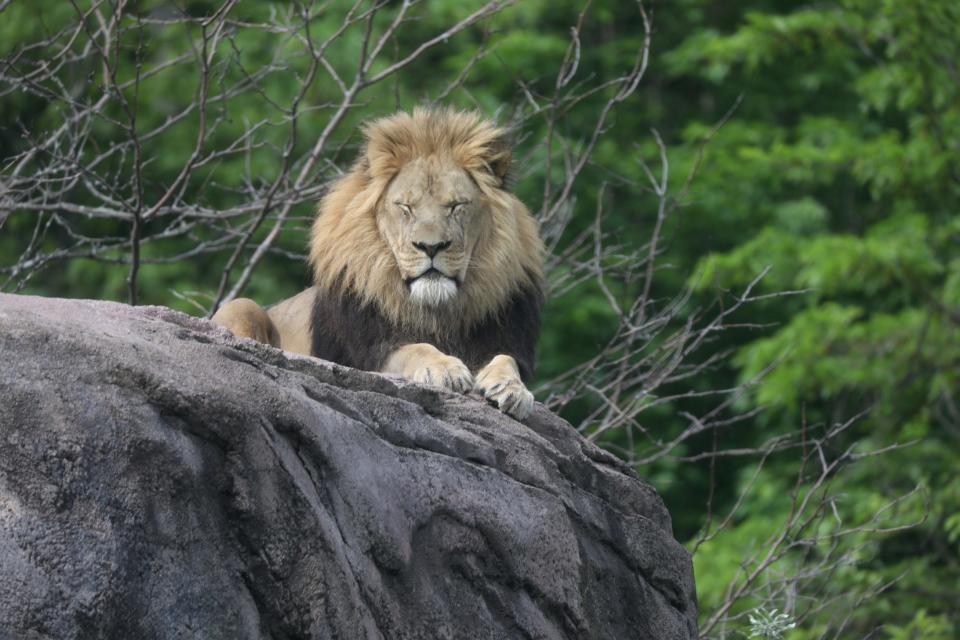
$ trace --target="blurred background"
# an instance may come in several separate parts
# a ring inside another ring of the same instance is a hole
[[[0,291],[164,305],[201,317],[239,294],[269,305],[310,285],[304,255],[315,203],[358,154],[361,121],[427,103],[477,109],[510,129],[516,144],[513,187],[537,217],[548,245],[550,286],[534,393],[585,435],[626,460],[655,485],[671,510],[675,535],[694,553],[703,637],[946,639],[960,637],[960,8],[956,0],[714,1],[704,0],[332,1],[0,0]]]

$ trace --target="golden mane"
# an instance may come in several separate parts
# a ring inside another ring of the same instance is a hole
[[[534,218],[516,196],[505,189],[504,179],[511,157],[504,131],[476,113],[444,109],[417,108],[411,114],[401,113],[374,121],[363,128],[366,140],[365,150],[346,175],[336,182],[322,200],[311,233],[310,258],[316,286],[331,293],[351,292],[364,304],[375,304],[386,318],[396,325],[423,329],[436,333],[465,330],[502,308],[512,295],[521,290],[541,288],[543,247]],[[466,279],[451,308],[426,309],[412,302],[391,250],[378,229],[377,216],[385,193],[394,177],[412,159],[434,155],[451,158],[473,178],[483,195],[486,226],[471,259]]]

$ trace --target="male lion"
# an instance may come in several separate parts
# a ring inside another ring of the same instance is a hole
[[[535,221],[523,204],[509,191],[504,180],[512,157],[503,131],[474,113],[422,108],[371,122],[365,127],[366,151],[324,197],[311,233],[310,256],[315,286],[266,310],[247,298],[235,300],[222,307],[212,319],[235,334],[357,368],[401,375],[411,380],[459,392],[476,389],[505,412],[521,420],[531,412],[534,398],[521,381],[531,376],[543,297],[542,246]]]

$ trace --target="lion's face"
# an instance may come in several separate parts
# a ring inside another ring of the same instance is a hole
[[[469,276],[469,267],[472,253],[480,236],[483,210],[483,194],[465,170],[449,157],[432,155],[414,159],[405,165],[394,178],[383,199],[377,219],[378,228],[391,249],[412,301],[422,306],[436,306],[455,298]]]
[[[535,219],[505,184],[511,156],[505,132],[477,114],[450,110],[417,108],[412,114],[400,113],[365,125],[366,147],[349,172],[333,184],[324,197],[311,234],[310,257],[317,286],[329,292],[348,292],[363,305],[372,304],[391,323],[419,333],[448,334],[468,329],[504,308],[510,298],[522,291],[539,291],[542,286],[542,246]]]

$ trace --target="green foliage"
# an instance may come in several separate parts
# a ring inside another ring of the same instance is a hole
[[[865,446],[912,445],[859,463],[856,472],[836,481],[849,498],[837,505],[839,518],[858,522],[914,486],[928,492],[925,500],[907,500],[896,508],[901,522],[925,520],[923,526],[871,542],[868,535],[855,536],[860,564],[837,570],[825,593],[839,594],[893,581],[881,597],[860,603],[843,635],[858,638],[880,623],[889,638],[953,637],[960,594],[960,548],[956,543],[960,454],[957,440],[960,357],[956,270],[960,243],[956,215],[960,170],[954,142],[960,138],[960,91],[955,60],[960,59],[960,4],[930,0],[913,3],[850,1],[828,6],[765,3],[764,11],[746,11],[734,29],[724,32],[706,25],[664,57],[671,77],[696,76],[721,107],[743,92],[743,107],[708,149],[708,164],[694,186],[694,217],[706,219],[722,211],[738,224],[739,239],[725,235],[700,262],[690,282],[703,294],[741,287],[769,268],[761,287],[765,291],[802,290],[803,294],[766,303],[764,313],[779,326],[771,333],[740,345],[735,360],[742,381],[770,372],[752,388],[749,402],[769,408],[760,421],[771,431],[791,430],[801,420],[832,421],[864,408],[869,411],[847,436]],[[844,618],[840,610],[826,606],[827,615],[798,626],[797,637],[817,637],[831,627],[824,620]],[[735,528],[742,532],[764,531],[760,521],[749,516]],[[688,141],[700,134],[705,124],[685,125]],[[737,568],[731,564],[718,573],[732,576]],[[735,544],[746,532],[723,539]]]
[[[931,616],[926,611],[921,609],[908,624],[901,626],[892,624],[887,630],[889,640],[951,640],[956,638],[954,625],[945,615]]]
[[[769,610],[761,608],[749,616],[749,620],[751,627],[750,638],[759,638],[773,640],[779,640],[785,637],[786,634],[797,626],[789,614],[780,613],[775,609]]]

